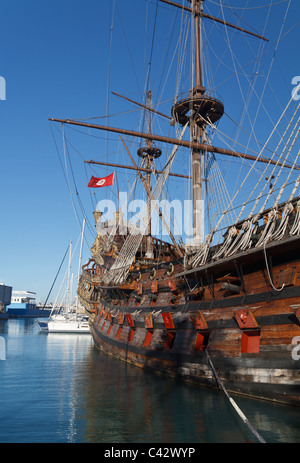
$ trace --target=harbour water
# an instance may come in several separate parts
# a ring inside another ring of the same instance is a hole
[[[95,349],[90,335],[45,334],[41,332],[36,319],[11,319],[0,322],[1,349],[5,349],[5,356],[0,362],[0,443],[113,443],[117,444],[144,443],[192,444],[207,443],[241,443],[256,442],[255,438],[241,420],[222,392],[210,390],[187,384],[134,367],[107,356]],[[234,399],[252,424],[268,443],[300,443],[300,412],[298,408],[235,396]]]

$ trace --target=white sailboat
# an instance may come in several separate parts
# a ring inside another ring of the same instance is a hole
[[[83,315],[73,314],[72,313],[68,314],[62,313],[49,318],[48,322],[45,322],[46,327],[44,328],[47,332],[52,333],[85,333],[90,334],[90,329],[89,324],[88,317]]]
[[[78,297],[76,296],[76,303],[72,305],[70,301],[72,292],[70,289],[70,279],[72,255],[72,243],[70,243],[68,273],[67,296],[67,300],[65,306],[57,304],[58,295],[54,304],[48,320],[46,321],[39,321],[39,324],[42,330],[49,333],[83,333],[90,334],[89,317],[80,312]],[[83,239],[85,222],[84,220],[83,225],[81,239],[81,247],[80,251],[78,275],[80,271]]]

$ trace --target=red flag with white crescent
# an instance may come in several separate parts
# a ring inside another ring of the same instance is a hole
[[[101,187],[109,186],[113,185],[114,179],[114,171],[113,173],[106,177],[101,178],[97,178],[92,176],[88,184],[88,187],[96,188]]]

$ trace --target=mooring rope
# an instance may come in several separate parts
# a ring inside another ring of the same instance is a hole
[[[205,350],[209,364],[216,378],[219,385],[220,385],[231,404],[234,408],[240,417],[247,426],[256,437],[260,443],[266,443],[266,442],[255,429],[249,421],[242,411],[228,393],[224,385],[216,371],[207,349]]]

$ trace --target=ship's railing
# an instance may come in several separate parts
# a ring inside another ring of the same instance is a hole
[[[82,278],[86,280],[88,282],[92,284],[95,283],[100,284],[102,277],[102,275],[97,275],[93,273],[91,269],[86,269],[88,270],[83,270],[81,274]]]

